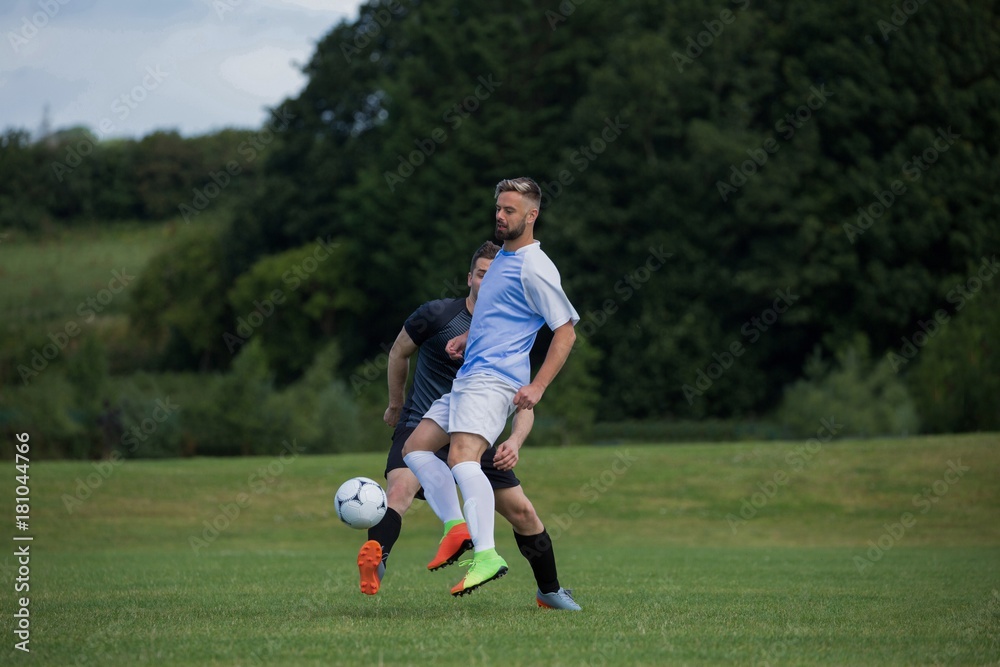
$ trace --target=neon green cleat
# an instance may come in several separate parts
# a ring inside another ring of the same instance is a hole
[[[507,573],[508,569],[506,561],[498,555],[495,549],[492,549],[476,553],[473,559],[461,561],[459,566],[469,566],[469,570],[463,579],[451,589],[451,594],[456,597],[465,595],[487,583],[503,576]]]

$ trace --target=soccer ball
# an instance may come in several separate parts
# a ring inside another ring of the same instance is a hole
[[[355,477],[344,482],[335,494],[335,507],[337,514],[341,521],[352,528],[359,529],[367,529],[379,523],[387,511],[387,497],[380,485],[373,480],[365,477]]]

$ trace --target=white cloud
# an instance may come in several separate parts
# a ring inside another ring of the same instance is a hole
[[[0,95],[4,100],[3,125],[37,129],[44,105],[50,104],[54,127],[86,125],[96,130],[103,119],[114,123],[110,136],[142,136],[156,129],[175,128],[186,134],[201,134],[226,126],[255,127],[265,120],[265,109],[299,92],[306,81],[298,68],[312,56],[316,42],[340,20],[357,16],[359,0],[169,0],[144,4],[127,0],[69,0],[55,17],[16,50],[8,43],[0,44]],[[37,10],[37,3],[21,1],[0,11],[0,26],[20,26],[24,17]],[[152,89],[150,85],[149,68],[164,74]],[[224,3],[230,10],[219,14],[216,4]]]
[[[359,2],[351,0],[273,0],[266,2],[264,4],[283,7],[298,7],[313,11],[343,15],[352,18],[356,16],[360,5]]]
[[[226,58],[219,67],[221,78],[238,89],[264,99],[272,99],[277,91],[282,91],[285,96],[299,91],[305,82],[305,78],[293,63],[302,63],[310,54],[304,49],[293,50],[269,46],[263,46],[252,51]]]

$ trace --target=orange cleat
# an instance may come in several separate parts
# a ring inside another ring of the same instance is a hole
[[[463,521],[450,529],[440,541],[437,553],[434,558],[427,566],[429,570],[434,571],[455,563],[463,553],[473,547],[473,542],[466,523]]]
[[[357,561],[359,567],[361,592],[367,595],[374,595],[378,593],[380,587],[382,559],[382,549],[380,543],[374,540],[368,540],[360,549]]]

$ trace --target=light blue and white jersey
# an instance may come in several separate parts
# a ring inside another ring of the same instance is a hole
[[[556,267],[536,242],[512,252],[499,251],[482,281],[467,341],[464,363],[456,377],[480,373],[491,374],[518,388],[530,383],[530,367],[529,354],[539,329],[545,323],[553,330],[571,321],[575,324],[580,318],[561,286],[560,276]]]

